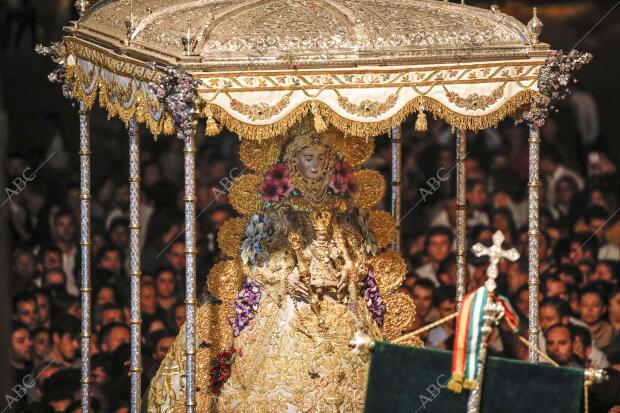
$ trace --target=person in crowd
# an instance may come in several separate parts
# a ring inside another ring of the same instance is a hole
[[[50,269],[45,271],[42,278],[42,287],[58,290],[66,291],[67,277],[65,273],[62,269]]]
[[[611,325],[604,317],[607,310],[607,299],[603,293],[594,285],[588,285],[581,290],[579,296],[579,307],[580,317],[587,325],[594,337],[594,342],[599,348],[604,350],[613,340],[614,333]]]
[[[552,205],[556,203],[557,199],[561,197],[562,188],[557,185],[562,178],[569,178],[574,182],[575,190],[581,190],[584,186],[584,181],[577,173],[564,166],[557,150],[550,146],[546,146],[541,154],[540,161],[542,174],[545,179],[546,189],[547,187],[546,198],[547,202]]]
[[[62,209],[55,214],[54,219],[54,228],[53,232],[55,240],[55,244],[62,252],[62,268],[66,276],[66,288],[68,293],[77,296],[79,292],[76,277],[76,272],[79,265],[79,249],[77,245],[76,238],[77,233],[75,219],[71,211],[67,209]]]
[[[48,289],[40,288],[36,288],[33,292],[36,298],[37,304],[37,318],[38,326],[43,327],[48,329],[51,328],[51,295]]]
[[[48,244],[43,246],[39,250],[37,264],[37,268],[39,273],[43,274],[47,271],[54,270],[63,270],[63,253],[60,248],[53,244]]]
[[[453,236],[452,232],[448,227],[437,226],[429,229],[427,236],[427,240],[425,248],[428,259],[428,263],[416,269],[415,271],[420,278],[432,282],[435,287],[439,286],[439,281],[437,277],[437,270],[442,261],[446,259],[450,253],[452,244]]]
[[[467,223],[468,226],[483,225],[487,226],[490,225],[490,220],[486,211],[487,201],[487,192],[485,182],[480,179],[468,179],[466,182],[466,190],[467,212],[468,216]]]
[[[186,316],[186,310],[185,303],[183,302],[177,302],[173,308],[174,320],[174,327],[175,331],[178,331],[185,322]]]
[[[39,326],[39,313],[36,296],[30,292],[24,291],[13,297],[13,312],[15,320],[27,326],[32,331]]]
[[[11,329],[10,344],[10,349],[9,353],[10,358],[11,378],[14,383],[22,383],[25,377],[32,372],[33,366],[33,344],[30,330],[25,324],[18,322],[13,322]]]
[[[547,352],[549,357],[561,366],[568,367],[580,367],[578,360],[576,358],[573,347],[574,337],[572,330],[568,326],[561,324],[555,324],[547,329],[545,332],[545,339],[547,343]]]
[[[588,232],[595,235],[597,239],[599,248],[597,258],[599,260],[607,260],[620,261],[620,247],[610,242],[607,238],[607,224],[611,215],[603,208],[598,206],[590,206],[584,214]]]
[[[37,276],[35,256],[31,250],[27,248],[18,248],[13,251],[11,263],[11,270],[13,277],[14,291],[21,291],[25,290],[34,283]]]
[[[52,323],[51,335],[52,339],[52,348],[44,362],[53,361],[65,367],[76,367],[80,364],[78,356],[80,347],[79,335],[81,330],[81,324],[78,318],[69,314],[59,314],[53,318]]]
[[[426,341],[427,346],[432,348],[451,349],[453,344],[454,338],[455,321],[453,321],[441,324],[430,331]],[[441,286],[434,292],[434,306],[437,310],[440,318],[446,317],[452,314],[456,311],[456,289],[452,286]]]
[[[434,301],[435,285],[430,280],[424,279],[419,279],[412,288],[412,294],[416,307],[417,316],[423,324],[428,324],[438,319],[439,317],[438,311],[433,306]]]
[[[39,327],[39,328],[33,331],[32,334],[33,349],[32,353],[33,357],[33,364],[36,366],[43,364],[48,355],[51,350],[51,334],[49,329],[43,327]]]
[[[174,313],[173,315],[174,307],[177,303],[176,288],[176,279],[174,271],[171,267],[161,267],[155,274],[155,285],[158,309],[160,309],[167,326],[170,328],[174,326]]]
[[[121,322],[112,322],[102,327],[99,337],[101,352],[113,353],[123,344],[129,343],[130,339],[130,331],[128,326]]]

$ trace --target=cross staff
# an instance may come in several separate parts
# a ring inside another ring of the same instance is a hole
[[[477,377],[476,384],[469,397],[467,407],[467,413],[479,413],[480,407],[483,377],[486,362],[487,344],[488,338],[492,330],[492,326],[503,316],[503,307],[492,299],[496,284],[495,280],[498,275],[498,263],[502,258],[512,261],[516,261],[520,255],[516,249],[502,250],[502,244],[505,239],[504,235],[498,230],[492,236],[493,243],[491,247],[486,247],[480,243],[475,244],[471,249],[477,257],[486,256],[490,256],[490,262],[487,272],[487,279],[485,283],[489,296],[485,306],[479,357],[479,372]]]
[[[514,248],[507,250],[502,250],[502,243],[504,242],[505,238],[502,232],[498,230],[493,234],[492,238],[493,244],[489,247],[485,247],[482,243],[478,243],[473,246],[472,250],[477,257],[486,256],[490,256],[490,263],[487,272],[487,280],[484,285],[488,289],[489,293],[493,293],[496,287],[495,279],[498,277],[498,264],[501,259],[504,258],[510,261],[516,261],[520,256],[519,252]]]

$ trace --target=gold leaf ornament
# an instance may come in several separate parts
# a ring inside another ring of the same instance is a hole
[[[383,248],[389,245],[396,236],[397,232],[395,220],[390,213],[380,210],[370,210],[368,216],[368,226],[375,238],[378,247]]]
[[[224,222],[218,232],[218,246],[224,254],[230,257],[234,257],[238,255],[241,244],[241,239],[245,233],[246,221],[244,218],[237,217],[231,218]]]
[[[335,146],[336,150],[344,159],[348,164],[354,168],[358,167],[370,159],[374,151],[375,144],[373,139],[371,138],[366,139],[352,136],[353,135],[340,135],[335,141]]]
[[[401,255],[392,251],[388,251],[383,253],[376,255],[370,259],[370,265],[372,266],[377,284],[381,295],[385,296],[394,292],[400,288],[406,277],[407,273],[407,264]]]
[[[230,304],[230,312],[229,316],[233,316],[234,311],[232,307],[232,303],[238,292],[241,287],[244,278],[244,274],[241,266],[238,260],[224,260],[217,263],[210,269],[207,279],[207,286],[210,293],[225,304]]]
[[[387,295],[384,299],[386,307],[386,313],[383,326],[383,331],[384,335],[389,341],[397,338],[403,334],[403,332],[411,326],[415,318],[416,313],[414,301],[409,295],[403,292],[395,292],[397,293]]]
[[[239,152],[241,161],[251,169],[259,173],[264,174],[270,166],[276,163],[279,157],[285,137],[286,136],[280,136],[272,139],[256,140],[245,139],[241,141]]]
[[[264,178],[262,176],[254,174],[244,174],[235,180],[230,189],[229,195],[229,200],[234,209],[243,215],[251,215],[258,212],[262,206],[262,200],[259,192],[258,191],[258,186],[262,183]]]
[[[352,194],[352,201],[354,206],[366,209],[374,206],[381,201],[385,193],[386,185],[384,178],[378,171],[369,169],[363,169],[353,173],[353,177],[358,184],[358,190]]]

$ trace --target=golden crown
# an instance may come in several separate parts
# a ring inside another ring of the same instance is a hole
[[[313,227],[316,231],[327,231],[330,227],[332,214],[327,211],[313,211],[310,215],[311,222]]]

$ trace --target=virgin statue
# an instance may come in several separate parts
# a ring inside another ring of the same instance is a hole
[[[230,219],[218,233],[218,245],[230,259],[218,262],[210,271],[207,284],[209,296],[196,310],[196,412],[363,412],[370,356],[352,352],[348,344],[356,332],[362,332],[377,340],[388,340],[398,337],[412,323],[415,311],[411,298],[398,290],[406,273],[405,261],[395,252],[380,252],[394,236],[396,225],[389,214],[374,208],[384,197],[385,183],[380,173],[359,167],[373,154],[374,142],[343,135],[335,130],[317,127],[317,118],[306,117],[291,128],[286,136],[269,141],[242,141],[240,157],[255,173],[239,177],[230,190],[230,202],[243,217]],[[151,383],[148,398],[148,413],[184,411],[185,359],[185,331],[183,327]]]

